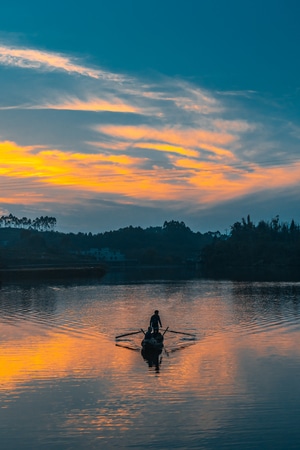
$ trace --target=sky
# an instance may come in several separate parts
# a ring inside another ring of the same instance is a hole
[[[300,2],[296,0],[90,0],[83,1],[53,0],[49,2],[14,0],[1,4],[0,27],[0,214],[31,218],[48,215],[56,217],[58,231],[100,233],[129,226],[162,226],[165,221],[181,220],[194,231],[227,231],[236,222],[249,215],[253,221],[270,220],[278,215],[281,222],[300,221],[300,122],[300,26]]]

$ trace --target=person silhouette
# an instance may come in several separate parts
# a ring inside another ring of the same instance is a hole
[[[146,340],[150,340],[152,337],[152,333],[151,331],[152,329],[149,325],[147,332],[146,331],[144,339]]]
[[[151,316],[150,321],[150,326],[153,330],[154,333],[158,333],[159,329],[159,324],[161,328],[162,327],[161,318],[160,320],[159,311],[157,310],[155,310],[153,315]]]

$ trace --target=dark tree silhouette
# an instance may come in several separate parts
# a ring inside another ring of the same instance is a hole
[[[204,248],[202,252],[202,260],[205,273],[213,276],[234,278],[251,277],[263,279],[300,279],[300,230],[293,220],[291,224],[285,223],[281,223],[278,215],[269,222],[260,221],[256,226],[251,220],[249,215],[245,221],[244,217],[240,222],[235,222],[231,227],[230,235],[224,240],[224,237],[217,239],[212,243]]]

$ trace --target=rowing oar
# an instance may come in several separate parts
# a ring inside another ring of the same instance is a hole
[[[169,327],[167,327],[163,333],[163,337],[167,331],[168,331]]]
[[[128,333],[117,336],[114,338],[116,339],[127,336],[137,334],[141,332],[143,330],[138,330],[140,331],[132,332]]]
[[[186,335],[195,337],[196,335],[191,333],[181,332],[176,331],[168,329],[168,331],[173,333]]]

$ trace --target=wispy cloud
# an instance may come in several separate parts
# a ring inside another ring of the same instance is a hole
[[[0,176],[16,180],[15,191],[16,197],[19,201],[22,184],[35,188],[39,187],[38,194],[27,198],[29,202],[44,200],[51,195],[51,188],[63,190],[93,194],[122,197],[133,203],[137,201],[159,201],[163,200],[187,202],[197,204],[211,204],[235,198],[264,189],[283,188],[290,186],[297,186],[300,181],[300,164],[296,163],[283,167],[263,168],[252,164],[251,171],[224,164],[200,161],[172,150],[169,156],[169,168],[158,165],[153,165],[149,168],[147,157],[134,157],[123,154],[91,154],[87,155],[40,148],[21,147],[12,142],[2,142],[0,146]],[[7,195],[7,189],[3,188],[1,198],[2,202]],[[64,201],[63,193],[58,201]],[[11,155],[10,161],[7,160],[7,154]],[[19,185],[17,180],[23,180]],[[11,199],[14,192],[10,192]]]
[[[118,202],[139,205],[167,202],[206,206],[238,198],[267,189],[284,189],[300,183],[300,169],[295,151],[286,159],[285,146],[299,143],[299,128],[291,123],[280,133],[281,122],[277,119],[275,125],[270,118],[248,113],[244,102],[256,94],[251,91],[222,93],[205,90],[186,80],[157,76],[154,81],[89,67],[78,59],[57,53],[2,45],[0,49],[0,64],[18,70],[30,70],[37,76],[43,72],[37,88],[22,90],[21,82],[18,88],[19,104],[3,104],[0,109],[0,175],[5,181],[0,197],[1,201],[32,203],[51,201],[57,195],[57,202],[72,202],[84,197],[107,199],[113,198]],[[45,74],[56,71],[56,83],[54,88]],[[61,81],[60,76],[63,72],[72,82]]]
[[[141,108],[122,101],[120,98],[114,98],[112,97],[107,100],[104,98],[96,98],[98,97],[91,98],[85,101],[74,97],[69,99],[64,99],[63,103],[47,103],[40,105],[31,106],[30,109],[52,109],[56,110],[79,111],[87,111],[98,112],[102,111],[106,112],[125,113],[143,114],[144,112]]]
[[[25,48],[19,48],[2,45],[0,48],[0,64],[6,66],[11,66],[26,69],[49,71],[57,70],[66,72],[70,74],[76,74],[97,79],[107,79],[116,81],[120,81],[123,79],[119,75],[87,67],[76,62],[75,58],[71,58],[61,54],[52,52]]]

